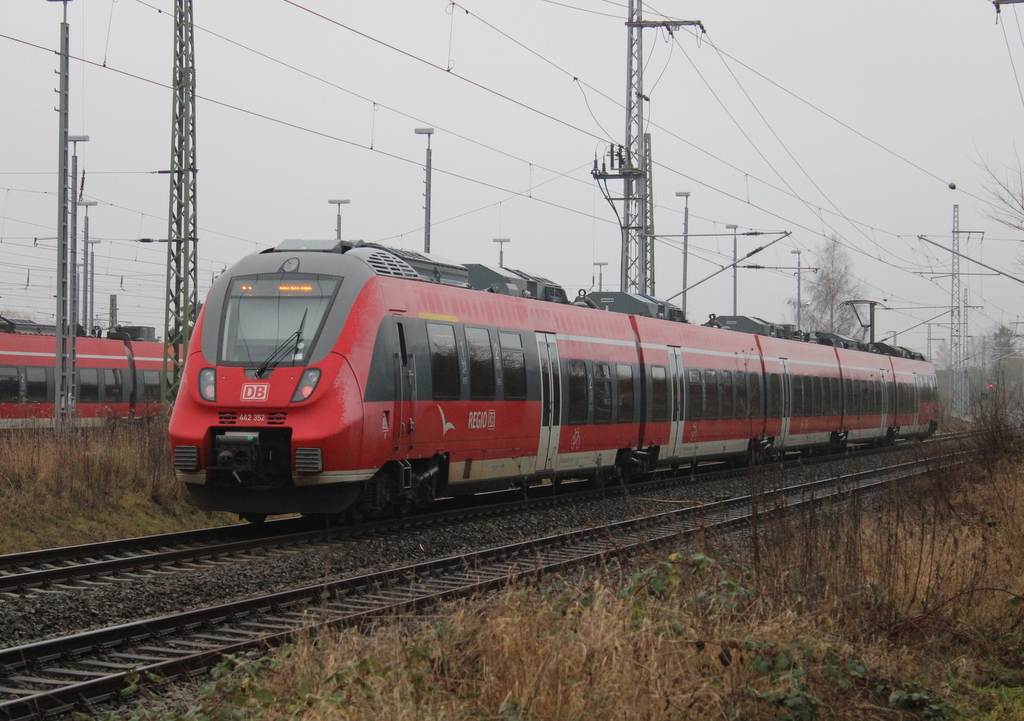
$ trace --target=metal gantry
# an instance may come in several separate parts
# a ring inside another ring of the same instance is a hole
[[[187,351],[188,337],[195,323],[198,310],[197,284],[198,280],[197,248],[196,189],[195,77],[192,0],[174,0],[174,67],[172,83],[173,104],[172,117],[169,213],[167,259],[164,371],[161,382],[161,397],[165,404],[172,403],[178,392]]]
[[[606,198],[614,207],[616,201],[622,202],[622,211],[619,217],[622,241],[620,264],[620,287],[622,291],[654,295],[654,230],[651,174],[650,135],[644,132],[644,102],[648,101],[643,91],[643,70],[644,64],[642,38],[644,28],[656,27],[674,31],[685,25],[703,26],[700,21],[643,21],[642,16],[642,0],[628,0],[627,87],[625,141],[623,145],[610,147],[606,158],[599,163],[596,159],[592,175],[600,182],[620,178],[623,182],[623,192],[620,198],[612,197],[606,186],[602,187]]]

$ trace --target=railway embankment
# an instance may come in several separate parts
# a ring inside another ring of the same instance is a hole
[[[0,430],[0,506],[5,510],[0,530],[0,553],[11,553],[232,523],[233,517],[226,514],[208,514],[195,510],[182,486],[173,477],[165,418],[132,421],[114,420],[101,427],[79,429],[56,435],[49,429]]]
[[[851,719],[1018,719],[1024,717],[1024,594],[1021,554],[1024,541],[1024,457],[1017,443],[1003,438],[982,452],[983,463],[933,474],[858,500],[769,516],[739,532],[705,534],[632,563],[509,585],[503,592],[435,608],[426,616],[412,613],[306,638],[271,654],[238,655],[222,661],[208,684],[191,688],[170,705],[121,712],[144,719],[171,718],[187,712],[190,718],[487,718],[491,719],[636,718]]]

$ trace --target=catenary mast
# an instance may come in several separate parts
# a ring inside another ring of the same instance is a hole
[[[642,0],[629,0],[627,25],[627,88],[625,141],[623,145],[610,147],[606,157],[599,163],[596,159],[592,175],[600,182],[615,179],[623,180],[623,192],[621,198],[613,198],[604,183],[602,190],[607,200],[614,205],[617,200],[622,202],[622,210],[619,216],[622,241],[620,260],[620,287],[622,291],[653,295],[655,278],[654,267],[654,234],[650,139],[644,128],[644,103],[648,101],[643,91],[643,68],[644,64],[642,38],[644,28],[656,27],[674,31],[685,25],[703,26],[700,21],[644,21],[642,17]]]
[[[187,351],[188,336],[194,326],[198,310],[197,233],[196,209],[195,80],[192,0],[174,0],[174,66],[172,84],[173,105],[172,112],[169,217],[167,244],[167,257],[164,371],[161,382],[161,399],[166,404],[172,403],[178,392]]]

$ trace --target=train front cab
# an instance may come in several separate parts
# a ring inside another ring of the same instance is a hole
[[[216,281],[193,332],[183,378],[170,423],[175,471],[200,509],[235,512],[250,517],[282,513],[336,513],[350,506],[359,494],[359,483],[372,477],[385,460],[369,457],[378,449],[364,447],[362,393],[372,357],[373,337],[385,313],[372,272],[364,262],[340,254],[298,252],[261,254],[246,258]]]

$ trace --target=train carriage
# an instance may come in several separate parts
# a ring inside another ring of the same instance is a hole
[[[156,416],[162,412],[160,397],[160,376],[163,364],[163,345],[156,342],[87,337],[78,337],[76,341],[77,372],[74,415],[79,426],[95,425],[111,418],[132,418]],[[52,427],[55,403],[56,337],[51,335],[36,333],[0,332],[0,428]]]
[[[897,395],[897,389],[932,388],[931,364],[865,352],[686,324],[663,303],[652,312],[609,312],[587,297],[571,305],[551,282],[502,269],[476,274],[488,280],[470,288],[473,270],[419,254],[367,244],[339,243],[316,247],[294,241],[242,260],[216,281],[196,327],[170,426],[175,469],[201,508],[234,511],[253,518],[276,512],[333,513],[348,509],[375,512],[427,503],[440,494],[471,493],[576,477],[629,478],[661,465],[745,458],[775,452],[891,439],[898,428],[920,436],[935,428],[921,393]],[[905,405],[887,410],[887,394]]]

